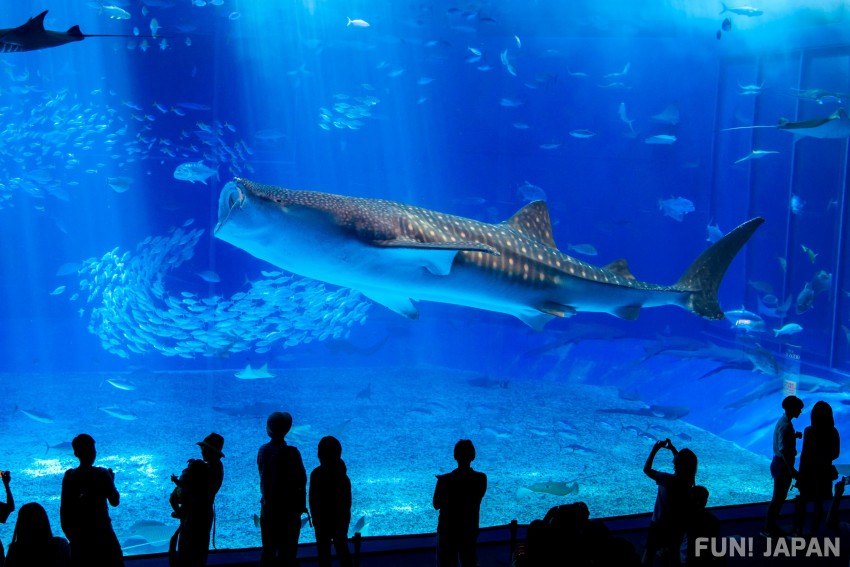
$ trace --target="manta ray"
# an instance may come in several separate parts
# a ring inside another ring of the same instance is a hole
[[[29,19],[26,23],[15,28],[0,29],[0,53],[35,51],[55,47],[82,40],[89,37],[126,37],[125,35],[101,34],[83,34],[78,25],[74,25],[65,32],[46,30],[44,26],[44,20],[48,11],[44,11],[38,15]]]
[[[800,137],[811,137],[825,139],[850,139],[850,120],[846,110],[840,108],[833,113],[826,117],[794,122],[781,118],[778,125],[762,125],[738,127],[722,129],[722,131],[763,128],[772,128],[786,131]]]
[[[470,307],[513,315],[538,331],[554,317],[568,317],[579,312],[603,312],[633,321],[643,307],[677,305],[707,319],[724,319],[717,297],[718,285],[734,257],[764,220],[758,217],[743,223],[704,251],[672,286],[641,282],[632,275],[624,259],[600,268],[566,255],[555,244],[546,202],[532,201],[503,223],[491,224],[397,202],[281,188],[237,178],[221,190],[215,236],[287,271],[358,291],[378,303],[412,319],[419,316],[413,301],[431,301]]]

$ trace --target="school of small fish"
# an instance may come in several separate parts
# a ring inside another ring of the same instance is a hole
[[[274,347],[285,348],[314,341],[348,338],[353,324],[364,324],[371,303],[356,292],[348,289],[330,290],[322,283],[277,271],[262,272],[263,278],[250,282],[250,288],[227,297],[217,296],[203,297],[188,291],[171,291],[165,287],[166,276],[193,257],[195,246],[204,233],[203,229],[187,229],[192,221],[187,221],[183,226],[172,229],[167,236],[149,236],[137,245],[135,253],[113,249],[102,256],[85,260],[74,274],[80,275],[79,290],[69,300],[85,302],[79,310],[80,317],[89,316],[88,331],[99,337],[104,350],[123,358],[157,351],[163,355],[187,358],[219,356],[251,350],[262,355]],[[57,295],[65,291],[64,286],[52,293]]]

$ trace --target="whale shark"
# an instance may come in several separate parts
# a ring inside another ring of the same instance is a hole
[[[676,305],[707,319],[724,319],[716,293],[731,261],[765,219],[756,217],[735,228],[703,252],[673,285],[658,285],[637,280],[622,259],[600,268],[562,253],[555,243],[546,202],[532,201],[503,223],[491,224],[392,201],[288,189],[237,178],[224,186],[219,196],[218,221],[213,231],[216,237],[282,269],[331,284],[351,288],[394,311],[413,319],[419,316],[413,301],[441,302],[513,315],[538,331],[555,317],[568,317],[580,312],[602,312],[633,321],[643,307]]]
[[[55,47],[82,40],[89,37],[128,37],[121,34],[83,34],[78,25],[74,25],[65,32],[46,30],[44,26],[44,20],[48,11],[46,10],[17,27],[0,29],[0,53],[22,52],[40,50]]]

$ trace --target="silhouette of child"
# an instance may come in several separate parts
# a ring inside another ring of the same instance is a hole
[[[648,532],[642,564],[646,566],[653,565],[656,553],[663,551],[665,563],[678,563],[679,551],[683,541],[685,521],[688,509],[690,490],[694,486],[697,467],[697,457],[690,449],[678,451],[669,439],[655,442],[644,466],[643,472],[657,483],[658,489],[655,505]],[[655,456],[661,448],[668,448],[673,454],[674,474],[657,471],[652,468]]]
[[[114,474],[112,470],[93,466],[96,457],[95,440],[87,434],[80,434],[72,440],[73,451],[80,463],[78,467],[66,471],[62,484],[60,511],[61,526],[71,545],[72,560],[75,565],[82,565],[103,567],[124,566],[121,547],[113,530],[108,512],[107,502],[114,507],[119,504],[120,496],[114,484]]]
[[[306,511],[306,486],[307,478],[300,452],[296,447],[287,445],[284,439],[292,425],[292,416],[286,412],[273,412],[267,419],[266,431],[271,440],[259,448],[257,459],[261,493],[261,512],[260,523],[262,542],[260,566],[282,565],[288,567],[297,565],[297,548],[301,527],[301,514]]]
[[[470,466],[476,455],[474,445],[470,440],[462,439],[457,442],[454,448],[454,457],[458,465],[456,469],[449,473],[438,475],[433,500],[433,506],[439,513],[437,532],[437,567],[456,567],[459,558],[463,567],[475,567],[477,563],[476,546],[479,528],[480,505],[487,489],[487,474],[473,470]]]
[[[6,523],[9,515],[14,511],[15,507],[14,501],[10,487],[11,475],[10,471],[0,471],[0,479],[1,477],[5,489],[6,497],[6,503],[0,503],[0,523]],[[2,542],[0,542],[0,565],[3,564],[4,555]]]
[[[348,547],[347,533],[351,518],[351,484],[346,471],[346,466],[341,457],[342,448],[340,442],[332,436],[326,436],[321,439],[318,445],[318,456],[320,463],[310,474],[309,504],[315,531],[319,567],[331,567],[331,543],[335,548],[341,567],[351,567],[353,563]]]
[[[54,537],[52,532],[47,514],[43,507],[36,503],[29,503],[22,506],[19,512],[8,554],[6,560],[5,567],[65,567],[70,564],[71,551],[68,541],[62,537]]]
[[[784,412],[775,425],[773,440],[773,458],[770,466],[770,470],[773,481],[773,493],[767,512],[764,529],[762,535],[766,537],[782,537],[786,535],[785,531],[779,528],[777,521],[783,505],[785,501],[793,479],[797,477],[797,470],[793,467],[796,455],[796,440],[802,436],[796,432],[792,423],[792,419],[799,417],[804,406],[803,400],[792,395],[783,399],[782,406]]]
[[[818,401],[813,407],[811,414],[811,425],[805,428],[796,484],[800,494],[795,501],[794,531],[799,534],[803,532],[806,509],[809,500],[814,502],[811,533],[816,533],[823,519],[823,503],[832,497],[832,483],[839,475],[832,463],[840,454],[840,436],[835,426],[832,407],[826,401]]]

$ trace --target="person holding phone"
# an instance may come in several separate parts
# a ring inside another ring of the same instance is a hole
[[[662,552],[665,565],[678,564],[679,550],[683,540],[686,521],[688,515],[691,491],[695,484],[695,477],[698,463],[697,456],[689,449],[677,450],[669,438],[655,442],[642,471],[659,486],[641,564],[648,567],[654,565],[656,553]],[[669,449],[673,455],[673,474],[652,469],[655,456],[663,448]]]

